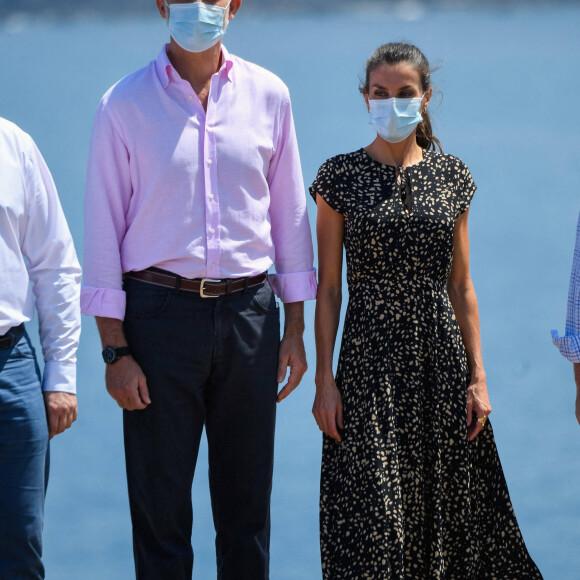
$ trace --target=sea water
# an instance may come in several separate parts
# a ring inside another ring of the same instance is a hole
[[[418,2],[404,2],[405,9],[392,11],[363,2],[353,2],[350,12],[273,16],[241,10],[225,36],[228,49],[277,73],[290,87],[306,185],[312,181],[320,164],[329,156],[363,147],[374,138],[358,88],[366,58],[380,43],[399,40],[415,42],[439,69],[433,76],[435,99],[431,107],[435,132],[447,151],[466,161],[478,186],[470,217],[472,276],[478,292],[483,348],[497,442],[516,513],[528,548],[548,580],[580,580],[580,429],[575,420],[572,368],[550,343],[550,328],[564,329],[565,308],[576,221],[580,207],[579,96],[580,9],[572,4],[532,9],[463,10],[459,7],[435,11]],[[14,121],[33,136],[51,167],[79,253],[82,257],[84,176],[93,115],[101,95],[115,81],[155,58],[168,34],[152,3],[152,16],[118,20],[113,13],[99,18],[36,20],[18,16],[0,22],[0,115]],[[98,337],[93,320],[85,317],[78,364],[79,419],[71,430],[53,440],[51,479],[46,503],[45,558],[48,580],[113,580],[133,577],[130,524],[125,480],[120,410],[106,392]],[[314,393],[313,303],[306,306],[306,347],[311,366],[299,388],[278,407],[276,459],[272,507],[271,579],[275,580],[308,580],[320,578],[318,538],[318,490],[321,437],[310,412]],[[194,485],[194,576],[200,580],[215,579],[214,534],[207,485],[207,450],[202,445]],[[310,220],[314,229],[316,208],[309,199]]]

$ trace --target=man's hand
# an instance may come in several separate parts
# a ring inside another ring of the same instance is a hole
[[[75,395],[70,393],[54,391],[47,391],[43,392],[49,432],[49,437],[52,438],[68,429],[77,418],[77,399]]]
[[[115,362],[107,365],[105,378],[107,390],[121,408],[128,410],[141,410],[146,408],[151,402],[144,373],[132,356],[128,355],[119,359]],[[103,317],[96,317],[96,321],[103,347],[109,345],[117,347],[123,347],[128,346],[121,320]]]
[[[280,344],[278,369],[277,378],[278,383],[282,383],[286,377],[287,367],[290,367],[290,373],[287,383],[279,392],[277,398],[277,402],[281,402],[285,398],[298,386],[307,368],[306,355],[303,341],[304,323],[304,311],[303,302],[284,303],[285,317],[285,324],[284,335]]]
[[[141,368],[131,356],[124,356],[112,364],[107,365],[106,374],[106,386],[109,393],[115,400],[121,408],[128,410],[140,410],[144,409],[151,403],[148,390],[145,376]]]
[[[280,345],[279,356],[278,375],[277,379],[278,383],[282,383],[286,377],[287,367],[290,367],[290,373],[287,383],[279,392],[277,398],[277,402],[281,402],[285,398],[298,386],[303,376],[307,369],[306,355],[303,340],[301,334],[285,334]]]

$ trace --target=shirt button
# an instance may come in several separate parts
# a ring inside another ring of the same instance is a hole
[[[212,227],[210,230],[210,231],[213,235],[215,232],[215,228]]]
[[[194,98],[193,95],[189,95],[188,98],[191,100]]]
[[[211,268],[215,268],[216,266],[215,262],[214,264],[213,262],[211,265]]]
[[[207,162],[210,166],[213,162],[212,159],[208,159]]]
[[[210,199],[213,199],[214,198],[214,194],[212,193],[210,193],[209,196]]]

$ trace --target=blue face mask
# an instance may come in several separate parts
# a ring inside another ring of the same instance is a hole
[[[379,135],[385,140],[391,143],[399,143],[409,136],[423,119],[420,112],[423,97],[418,98],[400,98],[378,99],[369,100],[369,123],[373,125]]]
[[[180,3],[168,5],[165,0],[165,9],[168,16],[167,23],[171,36],[180,47],[187,51],[197,53],[207,50],[213,46],[223,37],[229,20],[225,18],[230,2],[225,7],[208,5],[202,2]]]

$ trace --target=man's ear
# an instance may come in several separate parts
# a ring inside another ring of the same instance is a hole
[[[231,0],[229,8],[229,19],[231,20],[233,19],[240,8],[242,3],[242,0]]]

